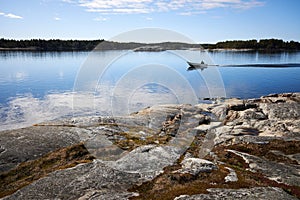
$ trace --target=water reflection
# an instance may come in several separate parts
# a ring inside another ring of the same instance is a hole
[[[192,51],[139,52],[117,51],[92,52],[93,59],[87,59],[88,52],[60,52],[44,53],[22,52],[0,52],[0,130],[22,127],[36,123],[66,116],[81,115],[114,115],[131,113],[148,106],[156,104],[177,103],[196,103],[203,98],[223,94],[225,86],[227,97],[254,98],[271,93],[290,92],[300,92],[300,65],[271,68],[263,66],[259,67],[250,67],[258,63],[300,63],[300,53],[291,53],[263,54],[256,52],[210,52],[208,56],[200,52]],[[185,61],[200,62],[204,59],[208,63],[223,65],[231,64],[227,67],[209,67],[203,70],[197,70],[187,71],[188,65]],[[240,64],[240,67],[232,66],[232,64]],[[255,63],[246,66],[245,63]],[[219,82],[221,76],[223,81]]]
[[[73,57],[78,57],[78,55],[83,54],[81,55],[86,55],[90,52],[88,51],[79,51],[81,52],[75,51],[76,52],[70,51],[68,52],[54,51],[12,51],[0,51],[0,58],[5,60],[14,59],[25,60],[30,59],[34,60],[39,59],[46,60],[50,58],[55,58],[53,59],[60,58]]]
[[[88,54],[88,52],[31,52],[25,51],[21,52],[15,51],[12,52],[8,51],[0,51],[0,89],[1,93],[0,98],[0,104],[6,105],[9,98],[19,96],[25,94],[30,93],[35,97],[43,98],[44,95],[52,91],[61,92],[72,91],[75,77],[78,69]]]
[[[94,110],[90,106],[85,104],[84,99],[91,98],[95,101],[97,105],[104,105],[100,98],[99,99],[95,98],[93,94],[56,93],[58,94],[50,94],[46,95],[42,98],[38,98],[34,97],[30,94],[26,94],[20,97],[13,98],[9,101],[7,106],[0,106],[0,130],[4,130],[8,129],[19,128],[29,126],[33,124],[55,119],[62,117],[68,117],[73,116],[73,114],[79,115],[88,114],[94,114]],[[84,100],[80,103],[77,103],[76,107],[73,107],[73,101],[74,95],[77,95],[77,98]],[[105,107],[102,107],[104,111],[100,114],[105,114]]]
[[[81,67],[74,85],[74,91],[84,91],[93,92],[107,98],[110,103],[113,115],[128,114],[130,104],[129,99],[137,89],[152,83],[165,87],[172,92],[175,99],[168,102],[190,103],[194,104],[198,102],[198,99],[205,97],[224,97],[226,96],[222,79],[217,68],[210,68],[206,73],[200,73],[196,70],[192,72],[187,72],[186,69],[188,67],[187,60],[192,61],[203,60],[207,63],[213,63],[206,52],[202,51],[186,51],[141,52],[127,51],[98,51],[92,52],[88,59]],[[161,97],[156,99],[152,98],[151,102],[144,98],[137,100],[141,106],[148,106],[156,104],[160,104],[168,101],[161,101]],[[95,102],[91,101],[86,104],[92,104]],[[74,99],[75,105],[78,99]]]
[[[273,63],[300,63],[300,59],[299,52],[288,52],[268,53],[264,53],[256,51],[226,51],[222,50],[224,51],[213,51],[209,52],[209,54],[216,64],[222,65],[239,64],[244,64]]]

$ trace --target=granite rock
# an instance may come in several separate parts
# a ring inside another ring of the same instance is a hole
[[[188,173],[195,176],[202,172],[210,172],[217,169],[218,168],[214,163],[207,160],[196,158],[186,158],[181,162],[182,168],[176,172],[183,173]]]
[[[216,104],[182,105],[160,105],[147,108],[127,116],[113,116],[105,117],[94,116],[78,117],[49,121],[34,126],[21,129],[4,131],[0,132],[0,173],[8,172],[22,163],[37,159],[58,149],[83,142],[86,148],[96,159],[90,163],[83,163],[50,173],[36,181],[29,182],[27,186],[20,188],[14,193],[3,198],[6,199],[127,199],[132,196],[137,196],[139,192],[129,192],[129,188],[154,180],[168,171],[168,167],[175,168],[177,173],[181,173],[180,180],[192,181],[203,174],[222,174],[222,179],[227,188],[240,181],[236,170],[242,170],[242,163],[236,168],[232,168],[233,158],[226,154],[230,162],[226,160],[219,160],[216,148],[223,149],[239,158],[249,165],[248,169],[253,173],[260,173],[274,184],[278,183],[278,187],[252,187],[240,189],[208,188],[208,194],[197,194],[189,196],[184,193],[175,199],[296,199],[279,187],[283,185],[292,189],[292,194],[297,195],[296,189],[300,184],[299,150],[300,132],[300,93],[286,93],[269,95],[261,98],[244,100],[236,99],[227,99]],[[266,145],[275,140],[285,142],[291,141],[295,144],[288,154],[275,148],[268,153],[278,159],[271,160],[264,155],[256,155],[247,148],[251,145]],[[163,191],[165,186],[163,182],[158,186],[153,186]],[[240,151],[230,148],[240,144]],[[190,174],[192,178],[184,174]]]
[[[286,200],[291,199],[289,200],[298,199],[288,194],[281,189],[280,188],[268,187],[259,188],[261,187],[257,188],[243,189],[208,189],[209,193],[207,194],[201,194],[189,196],[190,195],[183,195],[176,198],[173,200],[203,200],[201,199],[212,200],[218,199],[227,200],[233,200],[237,199],[248,200],[256,199],[265,200]]]
[[[108,166],[99,160],[95,160],[94,162],[86,164],[77,165],[76,167],[65,170],[57,171],[52,173],[48,176],[37,181],[23,188],[12,195],[9,196],[3,199],[30,199],[34,200],[47,199],[92,199],[98,197],[108,197],[108,199],[126,199],[134,194],[130,194],[127,190],[131,185],[138,182],[140,175],[136,173],[128,173],[116,170]]]

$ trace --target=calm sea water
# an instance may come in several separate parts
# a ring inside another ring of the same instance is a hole
[[[44,121],[66,116],[93,114],[105,114],[109,115],[126,114],[154,104],[179,103],[199,103],[204,97],[227,97],[254,98],[272,93],[293,92],[300,92],[300,64],[289,67],[280,66],[280,64],[291,63],[300,63],[300,52],[287,52],[271,54],[252,52],[241,52],[225,51],[203,53],[188,51],[143,52],[121,51],[107,51],[104,52],[0,52],[0,130],[21,127]],[[227,65],[226,66],[210,67],[203,70],[188,70],[187,60],[197,62],[203,60],[209,64]],[[276,67],[264,66],[257,66],[254,64],[276,64]],[[246,66],[236,66],[234,65],[250,64]]]

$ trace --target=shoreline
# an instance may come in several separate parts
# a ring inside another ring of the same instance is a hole
[[[300,180],[297,172],[300,167],[300,93],[284,93],[269,95],[254,99],[227,99],[216,104],[199,104],[195,105],[177,104],[154,106],[143,109],[127,116],[109,117],[93,116],[69,118],[45,122],[21,129],[0,131],[0,175],[0,198],[11,199],[25,199],[37,197],[41,199],[74,199],[95,197],[102,199],[150,199],[173,199],[188,200],[205,198],[210,199],[229,197],[236,198],[243,196],[249,199],[255,198],[268,199],[296,199],[300,197]]]
[[[135,49],[144,51],[179,50],[194,49],[194,50],[198,48],[207,50],[208,51],[253,51],[272,52],[295,51],[300,51],[300,43],[296,41],[284,41],[279,39],[241,40],[235,40],[219,42],[213,44],[203,43],[204,44],[196,43],[170,42],[169,41],[152,43],[126,42],[121,42],[101,40],[68,40],[52,39],[48,40],[42,39],[20,40],[7,39],[1,38],[0,41],[0,51],[62,51],[66,51],[97,50],[133,50]]]
[[[299,52],[300,50],[276,49],[272,50],[268,49],[245,49],[225,48],[218,48],[214,49],[206,48],[207,49],[199,48],[188,48],[170,49],[157,46],[151,46],[146,48],[142,46],[138,48],[128,49],[129,48],[120,49],[102,49],[104,50],[94,49],[90,50],[84,49],[72,49],[58,50],[60,49],[52,50],[47,50],[39,49],[35,47],[23,48],[0,48],[0,52],[10,52],[8,51],[15,52],[19,51],[22,52],[71,52],[92,51],[116,51],[121,50],[119,51],[126,50],[134,50],[135,52],[139,52],[143,51],[148,52],[158,52],[170,50],[187,50],[194,51],[201,50],[199,51],[218,52],[227,52],[225,51],[232,52],[251,52],[270,53],[291,52]]]

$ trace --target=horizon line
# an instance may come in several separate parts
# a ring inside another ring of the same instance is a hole
[[[70,39],[51,38],[30,38],[24,39],[8,38],[0,37],[0,40],[4,39],[5,40],[23,41],[29,40],[27,41],[34,40],[43,40],[48,41],[53,40],[70,41],[96,41],[101,40],[109,42],[117,42],[115,41],[108,40],[101,38],[103,39],[74,39],[68,38]],[[251,39],[230,39],[222,40],[215,42],[196,42],[196,44],[216,44],[222,42],[239,41],[248,41],[255,40],[259,42],[259,41],[264,40],[281,40],[284,42],[299,42],[300,44],[300,41],[296,40],[285,40],[281,38],[276,38],[273,37],[269,38]],[[118,42],[121,43],[138,43],[140,42],[136,42],[132,41],[134,42]],[[171,41],[167,41],[163,42],[157,42],[160,43],[170,42],[173,43]],[[145,43],[143,44],[148,44],[146,43]]]

